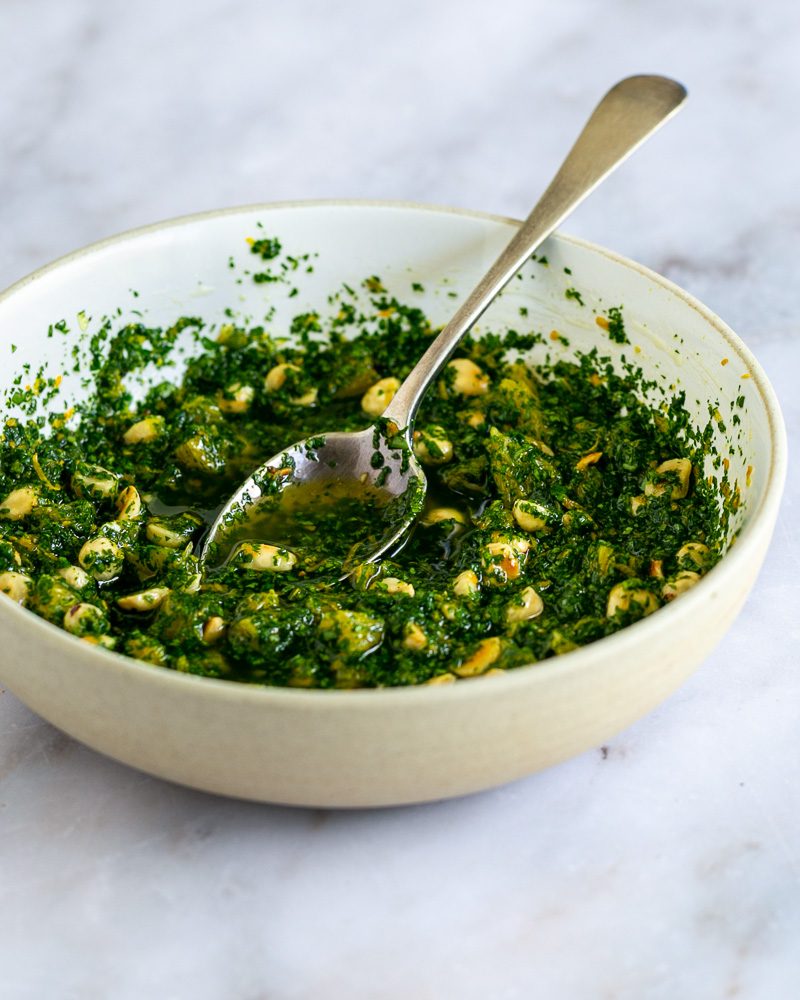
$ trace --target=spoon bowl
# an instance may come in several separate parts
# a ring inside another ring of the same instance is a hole
[[[362,531],[341,539],[341,577],[349,575],[356,566],[390,553],[400,545],[424,506],[427,478],[403,435],[388,420],[358,432],[324,434],[295,443],[258,468],[228,501],[201,545],[200,558],[210,565],[218,565],[235,556],[237,544],[243,541],[295,545],[310,565],[317,565],[326,553],[303,552],[303,540],[277,536],[281,528],[286,531],[287,515],[295,505],[314,513],[327,506],[332,517],[353,503],[376,509],[377,525],[365,517],[361,522]]]

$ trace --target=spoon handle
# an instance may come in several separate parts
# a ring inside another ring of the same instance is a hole
[[[687,96],[685,88],[675,81],[655,75],[638,75],[621,80],[600,101],[548,188],[499,257],[426,351],[402,384],[382,416],[394,423],[409,436],[418,407],[427,388],[440,372],[460,340],[527,260],[567,216],[628,156],[677,111]]]

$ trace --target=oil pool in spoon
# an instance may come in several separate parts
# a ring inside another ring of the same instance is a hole
[[[392,494],[357,480],[326,480],[322,482],[285,483],[277,492],[268,494],[223,532],[213,555],[217,564],[250,567],[256,564],[265,564],[268,571],[279,572],[295,570],[301,579],[311,574],[339,576],[358,564],[360,552],[366,558],[379,544],[388,524],[392,523],[391,510]]]

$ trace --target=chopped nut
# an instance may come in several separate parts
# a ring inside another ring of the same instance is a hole
[[[674,500],[681,499],[687,496],[692,468],[690,459],[680,458],[665,461],[656,467],[656,473],[662,475],[668,474],[674,480],[671,487],[670,497]],[[661,495],[667,490],[669,483],[661,481],[646,483],[644,491],[646,495]]]
[[[21,520],[31,513],[38,503],[38,492],[34,487],[25,486],[14,490],[0,504],[0,518],[11,520]]]
[[[145,534],[148,540],[154,544],[165,548],[176,549],[185,544],[185,538],[182,532],[174,530],[164,523],[158,520],[150,520],[145,529]]]
[[[160,547],[176,550],[181,548],[189,543],[194,532],[201,526],[202,522],[200,518],[190,513],[186,513],[164,518],[155,517],[149,520],[145,529],[145,533],[147,540]]]
[[[509,623],[519,622],[532,619],[539,616],[543,611],[544,605],[541,597],[533,587],[525,587],[508,605],[506,611],[506,618]]]
[[[476,573],[471,570],[465,570],[457,576],[453,586],[453,591],[455,595],[460,597],[471,596],[478,593],[480,589],[479,581]]]
[[[465,358],[457,358],[447,363],[447,370],[452,373],[452,380],[451,385],[454,392],[458,394],[471,397],[481,395],[488,391],[490,382],[489,378],[479,366],[469,359]]]
[[[142,419],[134,423],[123,435],[123,441],[127,444],[143,444],[152,442],[160,436],[164,428],[164,420],[160,417],[151,416]]]
[[[25,604],[33,580],[27,575],[13,571],[0,572],[0,592],[8,597],[13,601],[21,605]]]
[[[249,410],[255,397],[255,390],[253,386],[234,383],[225,390],[217,395],[217,404],[222,412],[233,415],[243,414]]]
[[[118,521],[136,520],[142,515],[143,509],[143,505],[139,494],[135,487],[129,486],[119,494],[116,505],[118,513],[117,518]]]
[[[164,587],[153,587],[142,591],[117,599],[117,606],[121,609],[127,611],[145,612],[153,610],[160,606],[170,593],[170,588]]]
[[[282,363],[275,366],[269,371],[265,377],[264,383],[265,389],[269,392],[277,391],[282,388],[286,381],[289,372],[300,372],[301,370],[299,366],[289,363]]]
[[[80,602],[69,608],[65,613],[63,619],[63,626],[66,631],[79,636],[94,635],[103,630],[107,627],[105,615],[101,608],[86,602]]]
[[[676,558],[679,566],[694,566],[701,569],[705,568],[710,561],[711,552],[708,546],[702,543],[696,542],[688,542],[681,547],[676,554]]]
[[[287,549],[264,543],[253,543],[245,542],[238,547],[234,559],[234,564],[250,570],[282,573],[291,571],[295,567],[297,560],[296,555]]]
[[[424,430],[415,431],[413,437],[413,451],[418,460],[424,464],[437,466],[448,463],[452,460],[454,453],[453,444],[446,436],[446,432],[440,427],[431,427]]]
[[[377,588],[384,590],[389,594],[393,596],[402,596],[415,597],[415,589],[412,584],[393,577],[388,577],[379,581],[376,585]]]
[[[560,513],[539,502],[520,499],[515,501],[512,508],[512,515],[516,523],[522,530],[533,533],[537,532],[558,521]]]
[[[83,590],[90,583],[92,578],[84,569],[79,566],[68,566],[57,570],[56,573],[60,577],[71,587],[77,591]]]
[[[466,677],[484,673],[499,657],[502,650],[502,640],[497,637],[490,637],[479,642],[474,652],[458,665],[452,668],[453,672],[461,677]]]
[[[90,644],[99,646],[109,650],[115,650],[117,643],[117,638],[105,634],[99,635],[88,634],[80,636],[81,640]]]
[[[292,398],[290,401],[294,406],[311,406],[316,403],[318,396],[318,388],[312,388],[300,396]]]
[[[423,629],[417,623],[411,622],[405,626],[404,635],[403,646],[408,649],[414,651],[421,651],[427,647],[428,643],[427,637]]]
[[[368,416],[379,417],[385,410],[394,397],[401,384],[399,379],[391,377],[381,379],[375,383],[366,391],[361,400],[361,408]]]
[[[633,607],[644,616],[651,614],[659,608],[659,602],[655,595],[651,592],[641,587],[629,586],[627,581],[614,586],[609,593],[607,603],[606,614],[608,618],[627,611]]]
[[[482,556],[483,565],[486,572],[486,580],[490,585],[501,586],[511,581],[518,579],[522,571],[522,565],[527,549],[521,545],[520,539],[511,541],[494,541],[487,544],[484,548]]]
[[[124,563],[124,556],[122,550],[114,541],[104,536],[98,536],[84,543],[77,557],[82,568],[90,573],[96,581],[105,582],[114,579],[122,570]]]
[[[223,618],[219,616],[212,616],[204,622],[202,629],[202,637],[203,641],[209,644],[216,642],[222,637],[226,629],[226,624]]]
[[[661,593],[664,600],[669,601],[673,600],[690,589],[698,583],[701,578],[700,574],[694,571],[687,570],[683,570],[666,581],[662,587]]]
[[[120,476],[102,467],[85,464],[80,464],[76,469],[71,478],[71,486],[74,493],[79,497],[89,497],[102,500],[114,498],[118,490]]]
[[[302,369],[298,365],[290,363],[280,363],[272,368],[267,374],[264,381],[265,390],[269,393],[279,391],[285,384],[290,373],[300,373]],[[311,406],[316,402],[318,395],[318,388],[312,388],[301,395],[290,399],[290,403],[297,406]]]
[[[467,518],[462,512],[455,508],[451,507],[434,507],[425,513],[421,519],[421,523],[426,526],[432,526],[442,522],[451,521],[461,525],[467,524]]]
[[[453,683],[457,680],[456,676],[451,673],[444,673],[433,676],[423,683],[428,686],[432,686],[445,685]]]

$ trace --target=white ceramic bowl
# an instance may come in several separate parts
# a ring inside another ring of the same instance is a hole
[[[0,600],[0,679],[33,710],[85,744],[144,771],[197,788],[255,800],[319,806],[371,806],[423,801],[468,793],[517,778],[600,744],[655,706],[687,677],[725,632],[755,581],[773,530],[784,479],[786,447],[782,418],[770,384],[744,344],[704,306],[658,275],[601,248],[559,235],[544,246],[550,266],[532,265],[485,317],[482,328],[557,329],[571,342],[563,354],[597,345],[616,358],[626,352],[657,382],[686,389],[688,406],[698,423],[707,423],[709,400],[718,401],[724,418],[737,395],[746,396],[730,471],[742,488],[736,544],[697,587],[642,622],[567,655],[491,678],[473,679],[448,686],[356,691],[323,691],[262,688],[186,675],[142,664],[82,642],[5,599]],[[72,339],[47,335],[48,325],[62,318],[73,328],[82,309],[89,317],[143,309],[149,323],[168,323],[184,312],[219,321],[228,305],[259,320],[272,300],[278,301],[273,330],[298,311],[324,307],[330,290],[378,273],[389,290],[409,301],[412,280],[426,289],[412,297],[436,323],[447,319],[458,296],[467,291],[511,236],[515,221],[424,206],[351,202],[253,206],[184,218],[121,235],[70,255],[22,280],[0,297],[0,351],[5,352],[0,389],[26,360],[36,369],[47,358],[53,375]],[[247,261],[245,238],[263,231],[293,253],[318,253],[295,298],[282,286],[235,282],[241,271],[228,268],[229,255]],[[595,325],[592,310],[621,304],[634,349],[610,344]],[[80,397],[78,378],[70,375],[63,385],[68,396]],[[586,306],[564,297],[569,285],[579,288]]]

